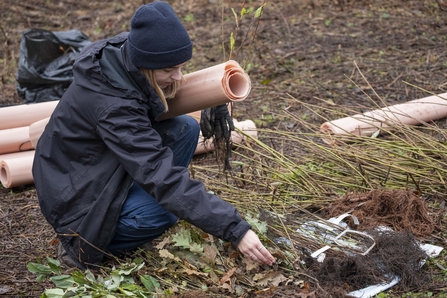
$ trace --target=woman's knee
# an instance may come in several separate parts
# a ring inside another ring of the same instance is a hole
[[[137,219],[137,224],[134,228],[137,230],[133,232],[137,235],[145,236],[153,239],[163,234],[167,230],[176,224],[178,218],[170,212],[167,212],[163,214],[153,215],[149,217]]]
[[[138,183],[134,182],[129,191],[128,197],[124,203],[119,221],[119,228],[127,230],[133,230],[136,234],[145,233],[158,233],[158,230],[164,230],[170,227],[176,223],[177,217],[173,214],[159,205],[158,201],[147,193]]]
[[[188,115],[184,115],[181,117],[183,117],[190,127],[192,132],[193,133],[198,135],[200,133],[200,129],[199,122],[194,118]]]
[[[167,230],[176,224],[178,218],[170,212],[166,212],[161,214],[154,214],[146,216],[139,216],[132,218],[124,218],[120,219],[120,223],[118,225],[117,234],[129,240],[140,240],[142,239],[151,240],[161,235]]]
[[[189,139],[198,140],[198,139],[200,132],[200,127],[198,121],[192,117],[188,115],[182,115],[177,117],[179,122],[180,122],[184,125],[184,129],[182,129],[182,136]]]

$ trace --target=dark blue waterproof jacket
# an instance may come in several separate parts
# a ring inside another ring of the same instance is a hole
[[[114,37],[90,44],[80,53],[73,67],[74,80],[61,99],[53,113],[50,120],[38,142],[33,167],[33,176],[42,213],[55,230],[68,254],[83,268],[91,264],[99,264],[103,258],[103,254],[114,235],[123,203],[133,182],[137,182],[165,208],[180,218],[219,238],[237,245],[250,227],[231,204],[207,192],[201,182],[191,179],[187,168],[172,166],[173,155],[170,149],[162,146],[161,137],[152,127],[155,118],[164,113],[164,108],[158,96],[140,72],[128,59],[126,52],[127,33],[122,33]]]

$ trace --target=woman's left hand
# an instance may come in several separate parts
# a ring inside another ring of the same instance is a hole
[[[252,230],[248,230],[238,245],[238,248],[242,254],[246,257],[258,262],[262,264],[266,264],[270,266],[276,262],[274,258],[267,249],[263,246],[258,237]]]
[[[201,114],[200,123],[200,127],[203,135],[206,139],[210,138],[214,136],[218,140],[223,137],[227,140],[231,137],[231,132],[235,130],[233,119],[232,119],[226,104],[222,104],[214,107],[202,110]]]

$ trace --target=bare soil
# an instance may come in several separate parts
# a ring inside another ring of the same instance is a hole
[[[349,107],[357,111],[363,111],[383,104],[379,97],[388,105],[428,96],[424,89],[434,93],[447,93],[447,2],[440,0],[325,0],[296,0],[268,1],[259,24],[253,23],[250,17],[243,18],[237,29],[231,7],[238,13],[242,6],[257,8],[263,1],[225,0],[222,7],[221,1],[201,0],[169,0],[184,22],[194,43],[194,57],[185,70],[191,72],[228,60],[230,32],[236,33],[236,55],[232,57],[248,69],[253,85],[249,98],[233,106],[233,114],[238,120],[253,119],[260,128],[288,129],[292,123],[284,120],[284,110],[292,111],[308,121],[317,124],[321,120],[294,99],[324,107],[333,106],[335,116],[338,107]],[[108,37],[129,29],[129,22],[134,10],[144,3],[140,1],[114,0],[110,1],[72,0],[1,0],[0,5],[0,106],[24,103],[16,91],[16,76],[20,42],[23,31],[32,27],[56,31],[79,29],[93,41]],[[27,271],[26,264],[48,256],[55,257],[57,242],[54,233],[41,214],[33,184],[10,189],[0,188],[0,295],[7,297],[38,297],[48,284],[35,282],[35,276]],[[414,289],[418,291],[430,290],[436,294],[442,292],[442,286],[427,284],[425,288]],[[447,244],[442,231],[434,231],[432,237],[441,245]],[[293,296],[296,292],[286,287],[277,292],[275,297]],[[440,271],[432,274],[445,274],[445,268]],[[367,80],[363,79],[359,69]]]

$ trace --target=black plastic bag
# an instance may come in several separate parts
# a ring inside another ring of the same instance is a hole
[[[27,30],[23,33],[21,41],[18,68],[16,79],[18,84],[17,91],[20,97],[24,99],[24,103],[32,103],[59,100],[65,91],[73,80],[73,75],[72,66],[74,61],[83,47],[91,42],[89,38],[81,32],[77,30],[72,30],[61,32],[53,32],[41,29],[32,28]]]

